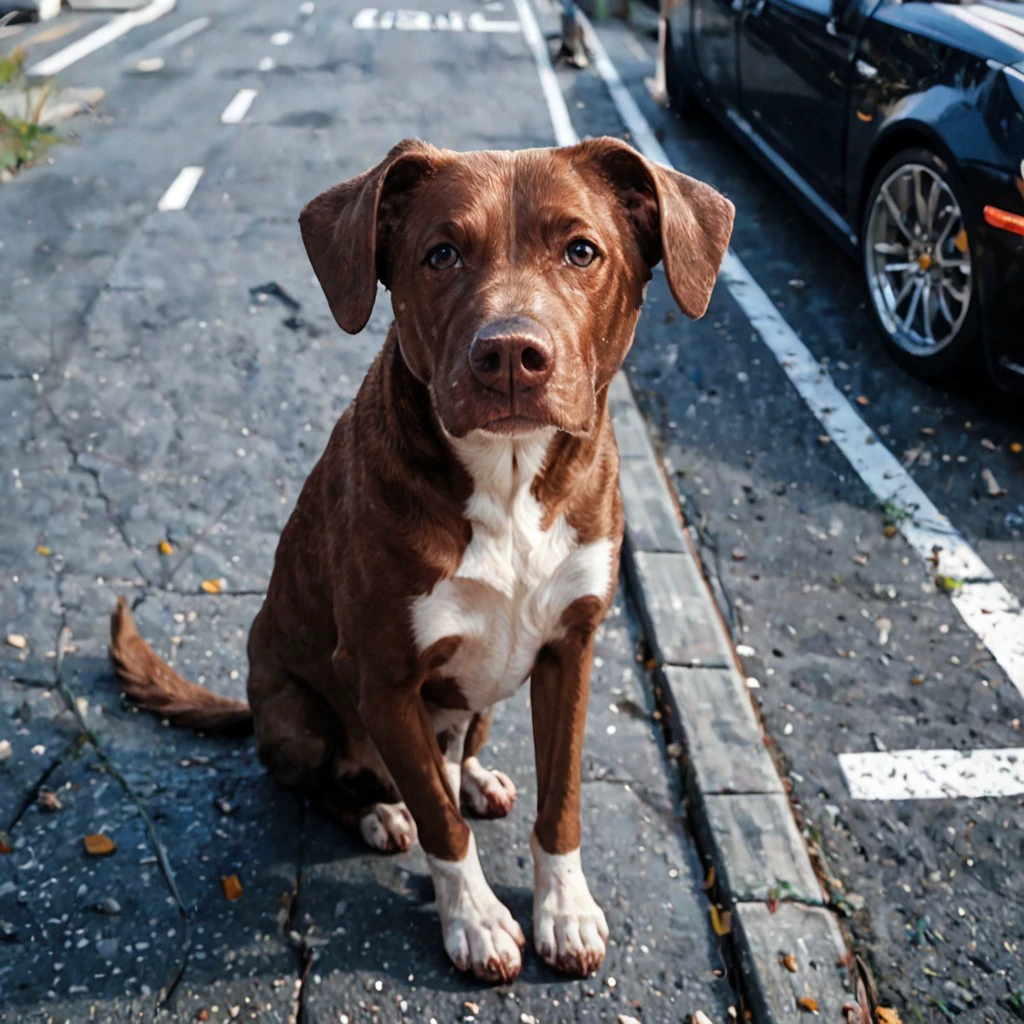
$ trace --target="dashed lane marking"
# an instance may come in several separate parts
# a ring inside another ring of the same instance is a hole
[[[221,122],[225,124],[238,124],[244,119],[258,93],[257,89],[249,88],[242,88],[232,99],[221,114]]]
[[[839,754],[839,760],[853,799],[867,801],[921,799],[1005,797],[1024,795],[1024,748],[965,750],[913,750]]]
[[[203,16],[190,21],[174,29],[126,57],[123,63],[134,65],[138,60],[158,54],[188,39],[206,29],[211,23],[211,18]]]
[[[50,76],[59,73],[85,57],[123,36],[135,28],[156,21],[174,9],[176,0],[153,0],[145,7],[116,16],[99,28],[28,68],[27,74],[33,76]]]
[[[435,31],[490,33],[517,33],[521,31],[520,22],[505,20],[489,20],[478,10],[466,15],[458,11],[449,11],[442,14],[433,14],[426,11],[409,9],[385,10],[374,8],[366,8],[359,11],[353,19],[353,27],[360,30]]]
[[[204,172],[204,168],[197,166],[185,166],[179,173],[158,202],[158,210],[165,212],[183,210],[189,201],[198,183]]]

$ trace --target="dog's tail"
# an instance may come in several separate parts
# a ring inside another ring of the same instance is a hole
[[[119,597],[111,619],[110,653],[124,692],[136,705],[167,718],[172,724],[204,732],[222,732],[247,733],[253,730],[252,712],[247,703],[222,696],[184,679],[159,657],[139,634],[132,613],[123,597]]]

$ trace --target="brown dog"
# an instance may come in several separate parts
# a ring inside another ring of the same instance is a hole
[[[378,850],[405,850],[418,835],[433,875],[446,950],[456,965],[488,980],[510,981],[521,971],[523,932],[487,884],[459,800],[481,816],[504,816],[516,798],[512,781],[478,761],[494,705],[530,679],[538,791],[537,815],[531,839],[535,866],[534,941],[545,962],[583,976],[601,966],[608,931],[581,871],[579,815],[581,756],[594,634],[613,597],[623,531],[616,446],[607,411],[608,387],[630,348],[652,267],[662,259],[673,296],[689,317],[703,315],[731,232],[734,207],[713,188],[650,163],[621,141],[605,137],[562,149],[460,154],[405,140],[371,171],[328,190],[306,206],[299,220],[305,247],[338,324],[350,334],[362,330],[371,313],[379,280],[392,291],[395,321],[353,404],[341,417],[282,534],[266,599],[250,630],[248,705],[220,697],[180,678],[140,638],[123,600],[113,616],[111,652],[128,696],[177,723],[205,730],[254,726],[260,757],[280,781],[312,793],[322,808],[358,830]]]

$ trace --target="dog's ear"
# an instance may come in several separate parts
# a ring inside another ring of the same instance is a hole
[[[588,160],[596,162],[601,172],[618,195],[634,225],[644,258],[651,267],[663,259],[669,286],[678,305],[689,318],[696,319],[705,313],[731,235],[735,211],[733,204],[711,186],[673,170],[650,162],[625,142],[609,137],[581,142],[577,148]]]
[[[388,243],[395,226],[401,198],[435,170],[442,155],[439,150],[415,139],[407,139],[396,145],[378,165],[356,177],[332,187],[309,202],[299,216],[301,234],[308,256],[338,325],[349,334],[359,333],[368,321],[374,305],[378,276],[387,285]]]

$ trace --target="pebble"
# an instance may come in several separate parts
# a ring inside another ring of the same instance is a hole
[[[121,907],[117,900],[112,897],[108,896],[100,899],[93,905],[92,909],[97,913],[108,915],[117,915],[121,913]]]

